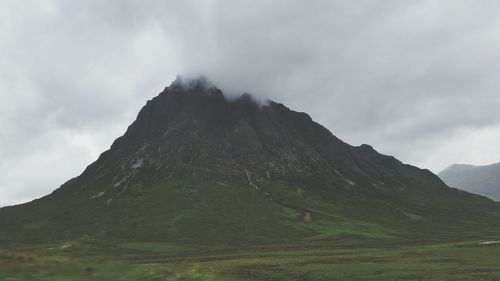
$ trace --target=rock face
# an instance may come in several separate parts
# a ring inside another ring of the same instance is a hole
[[[402,189],[409,188],[415,179],[393,177],[407,173],[418,173],[422,180],[428,181],[437,188],[448,189],[432,172],[405,165],[393,157],[378,154],[369,144],[355,147],[345,143],[333,135],[325,128],[311,120],[307,114],[292,111],[283,105],[272,101],[263,105],[256,103],[248,94],[229,102],[219,89],[209,86],[202,80],[195,80],[188,83],[175,82],[157,97],[147,103],[139,113],[137,119],[128,129],[125,134],[114,142],[110,150],[104,153],[72,183],[106,190],[112,192],[131,185],[190,175],[197,172],[223,178],[246,178],[251,186],[257,186],[257,182],[274,180],[291,181],[309,181],[320,178],[326,182],[321,185],[336,189],[384,190],[386,184]]]
[[[98,239],[155,240],[192,244],[271,243],[309,239],[335,239],[341,237],[368,237],[425,236],[431,233],[449,234],[467,227],[473,229],[486,225],[491,228],[500,223],[498,204],[484,198],[450,188],[431,172],[402,163],[393,157],[380,154],[369,145],[353,146],[343,142],[304,113],[295,112],[276,102],[257,103],[248,94],[229,101],[221,91],[203,79],[189,81],[176,81],[141,109],[136,119],[121,137],[79,176],[64,184],[50,195],[26,204],[0,209],[0,241],[68,239],[85,236]]]
[[[460,164],[455,164],[440,172],[439,177],[450,186],[452,186],[466,191],[483,195],[500,202],[500,163],[484,166],[479,166]]]

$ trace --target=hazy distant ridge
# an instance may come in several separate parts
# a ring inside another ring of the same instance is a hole
[[[495,200],[500,201],[500,163],[496,163],[490,165],[482,166],[478,166],[463,164],[455,164],[440,172],[439,176],[444,182],[453,187],[459,188],[467,191],[487,196]]]

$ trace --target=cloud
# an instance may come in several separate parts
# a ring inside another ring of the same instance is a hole
[[[394,155],[406,162],[437,171],[454,162],[485,164],[499,160],[500,150],[494,141],[500,133],[499,59],[500,3],[486,0],[405,1],[387,0],[331,1],[276,0],[272,1],[179,1],[127,0],[117,1],[7,0],[0,3],[0,128],[0,205],[19,203],[48,193],[68,179],[77,175],[124,131],[145,101],[155,95],[180,74],[203,74],[231,95],[248,91],[262,99],[268,98],[284,103],[297,110],[307,112],[341,138],[353,144],[369,143],[383,153]]]

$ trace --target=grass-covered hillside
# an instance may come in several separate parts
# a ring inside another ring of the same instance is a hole
[[[47,196],[29,203],[0,208],[0,280],[119,280],[253,280],[356,280],[353,274],[359,274],[359,280],[388,280],[402,275],[404,280],[439,280],[465,262],[478,266],[462,267],[468,277],[499,276],[491,266],[496,248],[477,247],[477,241],[493,240],[500,235],[500,205],[494,201],[449,187],[430,171],[407,165],[392,157],[380,154],[369,145],[353,146],[343,142],[304,113],[295,112],[278,103],[271,102],[260,104],[247,95],[235,100],[227,100],[221,92],[201,79],[184,83],[177,81],[143,107],[136,120],[120,138],[79,176],[67,182]],[[481,255],[493,258],[489,260],[479,259]]]

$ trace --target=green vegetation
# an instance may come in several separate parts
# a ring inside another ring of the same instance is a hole
[[[259,190],[250,187],[243,181],[214,181],[191,178],[148,187],[132,186],[130,192],[116,197],[108,205],[106,195],[92,200],[95,190],[70,190],[21,206],[5,208],[0,213],[2,225],[0,240],[0,280],[70,281],[75,280],[97,281],[168,280],[261,280],[265,281],[278,280],[371,280],[495,280],[500,277],[500,245],[478,246],[479,241],[499,240],[500,231],[497,223],[489,223],[498,215],[495,204],[479,197],[477,201],[489,204],[473,206],[474,210],[471,214],[462,213],[454,219],[446,210],[435,207],[432,212],[420,208],[415,204],[398,204],[399,198],[392,200],[389,196],[381,200],[374,196],[365,198],[360,194],[344,194],[339,200],[336,193],[294,188],[293,184],[260,185]],[[443,206],[460,203],[455,197],[438,202]],[[491,211],[488,216],[481,218],[476,214]],[[431,199],[427,199],[428,206],[436,206]],[[468,215],[477,217],[477,220],[467,220]],[[469,205],[463,204],[460,208],[467,209]]]
[[[40,246],[28,248],[20,247],[0,250],[0,280],[68,281],[73,280],[114,280],[118,281],[153,280],[283,280],[296,281],[331,280],[464,280],[500,280],[500,245],[480,246],[477,241],[442,244],[398,246],[394,245],[372,248],[355,248],[329,244],[276,245],[254,248],[211,248],[185,249],[166,243],[130,243],[109,245],[104,249],[88,241],[69,241],[62,244]]]
[[[438,212],[433,215],[415,207],[390,205],[390,212],[376,199],[364,199],[358,195],[356,205],[351,204],[347,195],[341,201],[315,190],[288,193],[285,185],[261,186],[258,191],[239,181],[214,182],[192,179],[146,188],[134,187],[133,192],[115,198],[111,204],[106,204],[106,197],[88,200],[95,191],[83,190],[72,196],[69,192],[62,198],[73,203],[66,213],[55,213],[72,219],[54,219],[54,211],[59,204],[65,204],[58,195],[22,206],[4,209],[0,213],[4,235],[0,245],[0,280],[68,281],[197,280],[203,281],[272,280],[308,281],[321,280],[495,280],[500,277],[500,245],[479,246],[480,241],[498,240],[500,233],[497,224],[488,225],[489,220],[465,221],[460,225],[455,221],[447,220],[448,212]],[[489,206],[478,206],[477,211],[488,210]],[[71,228],[72,223],[80,223],[76,230]]]
[[[310,229],[319,234],[310,238],[311,239],[325,238],[329,238],[339,236],[358,236],[370,238],[387,238],[391,237],[391,230],[390,230],[379,225],[360,222],[350,221],[340,222],[334,223],[326,221],[318,221],[320,222],[309,224],[305,224],[303,227]]]
[[[107,193],[98,198],[91,199],[97,192],[91,189],[79,189],[64,190],[28,204],[0,209],[0,245],[35,243],[40,244],[58,242],[83,237],[99,241],[152,242],[167,242],[181,246],[239,246],[296,243],[307,241],[349,239],[392,239],[442,242],[480,238],[499,232],[500,209],[496,203],[482,198],[470,198],[464,204],[450,193],[448,198],[433,202],[432,198],[425,201],[427,209],[420,207],[420,202],[389,197],[380,198],[360,193],[340,194],[318,189],[302,190],[298,197],[292,184],[263,184],[256,190],[243,181],[229,179],[224,182],[192,178],[188,180],[179,180],[147,187],[131,186],[129,192],[119,195]],[[107,195],[114,198],[109,204]]]
[[[480,247],[477,241],[498,240],[500,233],[500,204],[483,197],[450,188],[429,171],[406,165],[394,158],[380,154],[368,145],[351,146],[341,141],[305,114],[291,111],[283,105],[272,102],[261,106],[245,96],[233,101],[226,100],[220,91],[200,83],[188,89],[174,85],[146,104],[134,122],[120,138],[79,176],[69,181],[49,195],[29,203],[0,209],[0,280],[99,281],[158,280],[305,280],[500,280],[499,270],[500,248],[494,245]]]

